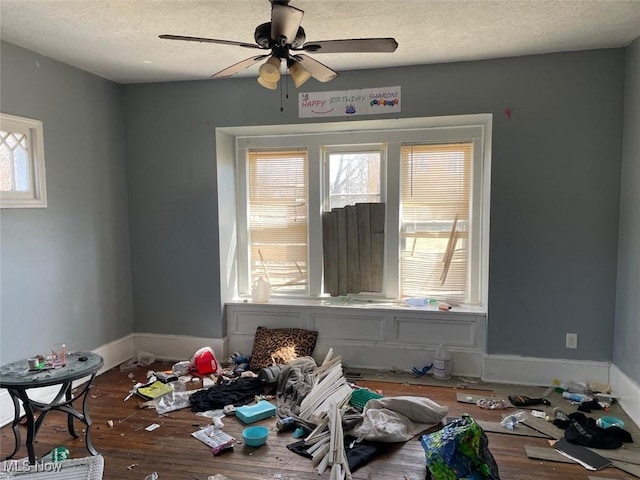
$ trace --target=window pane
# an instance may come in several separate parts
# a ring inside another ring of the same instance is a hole
[[[279,152],[249,152],[249,213],[250,255],[250,280],[252,284],[259,276],[265,278],[270,282],[273,292],[283,291],[306,292],[308,283],[308,229],[307,156],[305,151],[283,151]]]
[[[380,202],[380,152],[337,152],[329,154],[330,208],[339,208],[361,202]]]
[[[26,147],[27,143],[27,135],[5,131],[0,131],[0,190],[7,192],[30,192],[30,177],[28,151]]]
[[[29,192],[29,166],[26,148],[18,147],[14,152],[15,180],[15,190],[22,192]]]
[[[402,147],[401,270],[401,291],[403,296],[428,296],[466,301],[468,286],[469,242],[472,144],[468,143],[438,145],[414,145]]]

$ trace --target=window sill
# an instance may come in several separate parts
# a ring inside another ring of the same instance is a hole
[[[327,299],[307,299],[273,298],[269,302],[261,303],[240,299],[227,303],[225,309],[227,351],[251,352],[257,327],[276,328],[298,328],[318,331],[318,339],[313,357],[320,360],[330,348],[342,358],[343,364],[356,368],[377,368],[408,370],[413,366],[422,366],[433,355],[440,344],[446,345],[455,356],[456,374],[479,376],[482,368],[482,357],[486,349],[486,314],[478,307],[460,307],[447,311],[439,311],[436,306],[416,307],[386,302],[359,304],[328,304]]]
[[[255,302],[248,298],[238,298],[226,303],[228,305],[239,306],[243,305],[264,306],[298,307],[311,308],[341,308],[361,310],[388,311],[421,312],[431,312],[445,314],[450,313],[476,315],[486,315],[486,308],[479,306],[472,306],[466,305],[454,306],[449,310],[439,310],[437,305],[417,306],[411,306],[399,301],[372,300],[338,297],[330,297],[319,299],[307,299],[287,297],[271,297],[268,302]]]

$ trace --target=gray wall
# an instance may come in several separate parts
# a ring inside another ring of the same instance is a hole
[[[624,127],[621,194],[617,291],[616,304],[615,336],[613,361],[626,375],[640,383],[640,208],[640,37],[627,48],[626,65]]]
[[[48,198],[48,207],[36,209],[0,209],[0,362],[13,361],[37,353],[47,353],[54,342],[65,341],[71,350],[92,349],[131,333],[133,329],[126,174],[120,86],[7,43],[0,44],[0,108],[2,112],[41,120],[43,124]]]
[[[321,84],[311,80],[302,91],[340,90],[401,84],[404,117],[494,113],[488,352],[539,357],[612,360],[620,188],[625,50],[615,49],[439,65],[347,72],[331,83]],[[210,336],[222,335],[220,265],[218,250],[218,209],[229,208],[232,198],[217,198],[214,127],[298,123],[295,88],[280,111],[280,91],[266,91],[253,78],[124,86],[127,156],[129,164],[131,230],[135,331]],[[579,349],[565,350],[565,332],[579,334]],[[502,114],[507,106],[514,111],[511,121]]]
[[[209,337],[224,336],[221,299],[232,292],[235,273],[227,268],[226,253],[233,250],[233,224],[224,224],[218,239],[218,213],[232,207],[233,185],[217,184],[215,127],[312,122],[298,119],[294,88],[280,111],[280,92],[263,90],[253,78],[120,86],[8,44],[2,43],[0,106],[3,112],[44,120],[49,208],[0,211],[1,283],[1,361],[16,359],[63,339],[73,348],[94,348],[133,332],[170,333]],[[404,102],[401,117],[494,113],[490,284],[488,353],[616,361],[632,379],[639,379],[636,340],[638,336],[638,193],[638,141],[630,132],[638,129],[638,40],[627,54],[626,127],[622,200],[620,195],[625,67],[625,49],[603,50],[452,64],[347,72],[330,84],[308,83],[306,90],[339,90],[401,84]],[[579,349],[564,348],[564,332],[579,333]],[[618,259],[618,226],[621,201],[620,255]],[[614,319],[617,300],[616,348],[614,353]],[[131,249],[129,253],[127,206],[130,220]],[[513,110],[511,121],[502,114],[507,107]],[[621,265],[616,298],[617,261]]]

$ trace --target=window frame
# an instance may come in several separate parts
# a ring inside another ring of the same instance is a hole
[[[250,159],[251,151],[255,151],[256,149],[246,150],[246,161],[247,181],[245,184],[247,188],[247,206],[246,210],[247,214],[247,221],[246,226],[247,234],[245,238],[246,242],[246,255],[248,270],[247,274],[250,282],[251,276],[251,266],[252,260],[250,250],[252,242],[251,236],[250,215],[250,190],[248,181],[250,177]],[[261,153],[273,152],[289,154],[296,152],[301,152],[305,162],[307,163],[306,169],[308,169],[308,157],[306,149],[285,149],[288,151],[283,151],[280,149],[274,151],[270,149],[260,149]],[[278,293],[286,295],[298,296],[301,295],[300,290],[302,289],[278,287]],[[307,282],[307,287],[304,288],[303,294],[308,295],[309,288]],[[308,261],[309,250],[307,246],[307,265]],[[309,217],[309,213],[307,209],[306,216]],[[307,243],[309,236],[307,230]]]
[[[387,204],[384,273],[384,288],[379,300],[398,300],[400,293],[400,200],[401,194],[400,151],[403,144],[414,143],[435,143],[473,141],[471,221],[473,225],[470,241],[469,282],[469,305],[486,306],[488,298],[489,217],[492,114],[477,114],[447,117],[396,119],[392,128],[386,128],[390,121],[375,120],[308,125],[279,125],[264,127],[232,127],[226,130],[234,136],[236,151],[237,225],[237,258],[238,276],[237,293],[242,297],[250,294],[248,271],[246,231],[248,213],[246,152],[250,149],[277,149],[306,148],[308,153],[309,171],[309,286],[307,294],[292,296],[297,299],[322,299],[322,236],[321,213],[324,209],[325,193],[328,189],[322,180],[327,169],[324,152],[335,147],[342,151],[352,145],[359,147],[385,144],[384,166],[381,164],[381,187],[381,200]]]
[[[411,175],[411,169],[405,172],[404,162],[413,156],[412,151],[415,146],[422,152],[422,159],[417,161],[429,163],[429,155],[437,154],[441,160],[446,156],[447,162],[451,161],[453,156],[463,154],[466,166],[462,176],[450,176],[446,175],[440,179],[436,177],[429,177],[430,180],[438,179],[444,182],[448,182],[455,178],[454,184],[461,180],[468,182],[468,186],[464,191],[469,194],[465,202],[469,208],[466,215],[460,220],[449,217],[450,221],[444,220],[447,224],[445,231],[440,230],[440,234],[444,233],[447,238],[440,239],[451,241],[451,230],[455,224],[459,225],[463,222],[467,224],[467,228],[457,228],[458,232],[467,232],[465,236],[466,266],[466,278],[464,282],[464,291],[469,297],[473,297],[474,292],[471,286],[471,281],[476,275],[474,268],[471,264],[473,260],[471,253],[474,239],[472,234],[479,228],[474,223],[472,217],[473,206],[478,200],[473,201],[473,173],[474,145],[473,141],[459,142],[435,142],[407,143],[402,145],[400,162],[401,180],[407,175]],[[406,205],[402,201],[407,201],[411,204],[418,204],[423,208],[430,208],[420,200],[413,200],[411,195],[408,196],[401,186],[400,193],[401,216],[400,227],[400,243],[409,242],[410,237],[416,240],[420,238],[436,238],[432,236],[439,230],[434,228],[414,231],[412,235],[408,233],[407,227],[411,225],[411,207],[405,212]],[[459,202],[459,196],[453,197],[438,197],[438,204],[441,208],[444,203],[449,205]],[[448,297],[442,293],[433,293],[434,297],[456,303],[461,300],[453,293]],[[427,191],[427,198],[421,198],[426,202],[432,186],[424,187]],[[419,186],[421,175],[417,173],[416,180]],[[433,294],[426,292],[417,295],[430,296]],[[448,169],[451,164],[444,162]],[[421,233],[426,233],[425,237],[421,237]],[[401,251],[401,262],[404,261]],[[402,221],[406,214],[407,220]],[[416,153],[419,159],[421,153]],[[455,192],[455,185],[451,186]],[[401,277],[401,290],[403,290]],[[439,162],[435,158],[433,162]],[[444,255],[443,251],[440,255]]]
[[[10,192],[0,191],[0,208],[47,208],[46,178],[43,131],[43,123],[39,120],[7,114],[0,112],[0,130],[25,134],[29,145],[27,163],[28,161],[30,190],[26,192]]]
[[[380,154],[380,183],[379,202],[384,203],[386,198],[386,145],[382,143],[368,144],[363,145],[359,144],[345,145],[327,145],[322,147],[322,180],[323,192],[322,203],[324,212],[330,211],[330,181],[326,180],[330,178],[330,155],[338,153],[361,153],[374,152]]]

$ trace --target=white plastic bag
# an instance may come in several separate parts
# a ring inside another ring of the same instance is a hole
[[[189,397],[191,392],[175,392],[175,391],[166,394],[156,400],[156,410],[158,414],[164,414],[173,411],[185,408],[190,406],[190,402]]]

